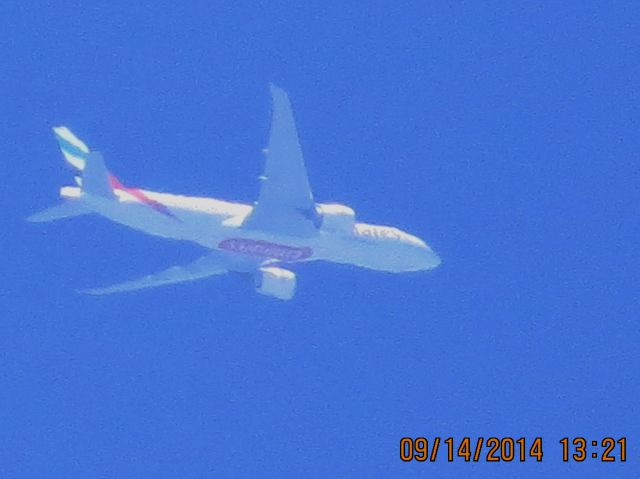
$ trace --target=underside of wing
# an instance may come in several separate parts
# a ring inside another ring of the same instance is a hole
[[[315,204],[309,183],[290,103],[286,92],[271,84],[271,93],[273,101],[273,113],[271,130],[268,146],[265,151],[266,165],[256,206],[243,225],[245,228],[265,230],[279,233],[305,236],[313,234],[316,230],[315,223],[317,215]]]
[[[200,258],[189,264],[181,266],[174,266],[163,271],[136,279],[101,288],[90,289],[79,291],[82,293],[96,295],[103,295],[156,287],[201,279],[212,276],[224,274],[233,271],[250,271],[258,266],[236,262],[230,257],[222,253],[213,250],[212,252]]]

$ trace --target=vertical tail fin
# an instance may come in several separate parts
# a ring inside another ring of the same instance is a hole
[[[115,198],[116,196],[112,188],[110,178],[110,174],[105,165],[102,154],[96,151],[88,153],[82,177],[82,191],[87,194],[95,196],[99,196],[105,198]]]
[[[106,168],[102,156],[99,152],[92,152],[85,143],[74,135],[66,126],[52,128],[66,161],[82,175],[75,177],[77,187],[67,186],[61,188],[60,195],[63,199],[62,203],[30,216],[26,220],[33,222],[45,222],[92,213],[92,209],[82,198],[83,194],[110,199],[117,197],[113,191],[109,172]]]
[[[63,155],[68,163],[82,174],[82,179],[77,178],[76,181],[81,188],[82,192],[90,195],[108,198],[115,198],[109,179],[109,172],[104,163],[102,155],[98,152],[90,151],[87,145],[65,126],[53,127],[53,130]]]
[[[89,153],[89,149],[85,143],[78,138],[65,126],[53,127],[54,133],[59,144],[61,150],[67,162],[76,169],[82,171],[85,169],[87,157]]]

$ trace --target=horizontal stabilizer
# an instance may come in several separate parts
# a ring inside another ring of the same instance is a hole
[[[26,220],[32,222],[48,222],[60,219],[79,216],[91,213],[92,212],[77,201],[63,201],[63,202],[47,209],[29,216]]]
[[[227,268],[220,260],[219,254],[213,253],[202,257],[187,265],[181,266],[174,266],[164,271],[137,279],[101,288],[82,290],[78,292],[82,293],[96,295],[103,295],[121,292],[131,291],[185,282],[205,278],[210,276],[223,274],[228,272]]]

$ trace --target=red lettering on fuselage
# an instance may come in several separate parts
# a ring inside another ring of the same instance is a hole
[[[291,262],[300,261],[309,258],[313,253],[312,249],[308,247],[295,247],[259,240],[240,238],[229,238],[222,241],[218,244],[219,248],[225,250],[249,255],[275,259],[282,261]]]

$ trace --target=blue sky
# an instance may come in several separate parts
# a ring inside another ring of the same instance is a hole
[[[636,2],[568,2],[544,6],[515,2],[433,2],[381,3],[303,2],[298,3],[120,2],[91,7],[77,2],[8,2],[0,5],[3,174],[0,297],[0,474],[3,478],[98,477],[492,477],[632,477],[640,462],[638,407],[638,282],[639,8]],[[26,224],[24,217],[56,202],[57,189],[71,180],[49,128],[65,123],[91,146],[101,150],[114,173],[128,184],[163,191],[249,201],[256,198],[270,118],[269,81],[289,90],[315,197],[353,206],[362,221],[396,225],[426,239],[444,260],[439,269],[425,274],[390,275],[325,264],[297,266],[298,295],[287,304],[256,295],[240,278],[221,278],[121,296],[98,298],[76,295],[76,289],[107,284],[189,261],[202,253],[199,247],[144,236],[91,216],[47,225]],[[401,463],[397,447],[402,436],[543,436],[545,456],[541,464]],[[566,436],[629,437],[629,461],[625,464],[563,464],[558,440]]]

